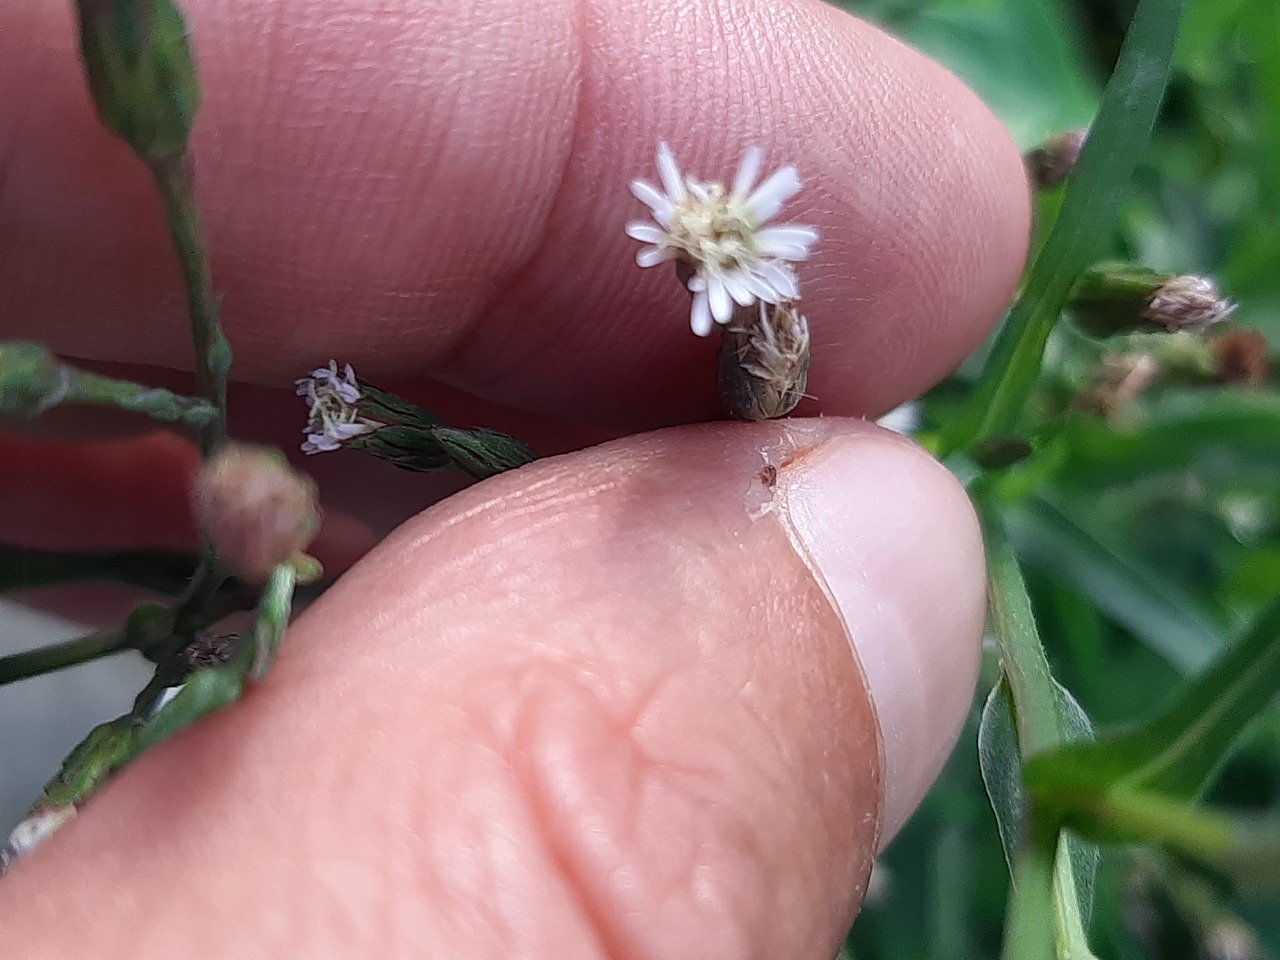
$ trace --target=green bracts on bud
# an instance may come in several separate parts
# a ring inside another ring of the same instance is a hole
[[[481,479],[523,466],[537,458],[535,452],[525,444],[506,434],[485,428],[480,428],[468,430],[448,427],[437,427],[431,431],[433,437],[442,447],[452,464],[472,476]]]
[[[103,125],[127,142],[147,164],[183,155],[201,102],[200,87],[183,17],[171,0],[76,0],[81,32],[81,49],[89,86]]]
[[[538,457],[532,449],[509,435],[483,428],[470,430],[429,424],[413,425],[401,423],[385,426],[351,441],[351,447],[389,461],[399,468],[415,472],[429,472],[455,467],[478,479],[483,479],[532,462]]]

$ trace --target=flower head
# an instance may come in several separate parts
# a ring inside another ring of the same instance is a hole
[[[350,439],[372,432],[385,424],[361,416],[358,406],[362,394],[352,366],[347,363],[340,373],[336,361],[331,360],[328,366],[313,370],[308,376],[295,381],[297,395],[307,398],[309,413],[302,450],[306,455],[335,450]]]
[[[1211,278],[1193,275],[1171,277],[1152,294],[1142,315],[1145,319],[1171,330],[1185,330],[1201,332],[1230,318],[1237,308],[1235,303],[1222,297],[1216,284]]]
[[[785,263],[806,260],[819,235],[813,227],[797,225],[764,226],[803,185],[794,166],[782,167],[756,186],[764,153],[758,146],[746,150],[730,189],[717,182],[701,182],[681,173],[671,148],[664,142],[658,146],[657,163],[662,189],[640,178],[631,182],[631,193],[651,210],[652,221],[631,221],[626,228],[628,236],[647,244],[635,257],[642,268],[672,259],[692,270],[686,286],[694,295],[690,322],[695,333],[706,337],[717,324],[729,324],[737,305],[746,308],[758,302],[775,304],[800,298],[795,276]]]

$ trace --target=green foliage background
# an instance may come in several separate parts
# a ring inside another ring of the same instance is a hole
[[[1280,589],[1280,408],[1273,380],[1263,389],[1156,390],[1136,403],[1126,431],[1086,420],[1066,427],[1067,464],[1008,512],[1008,526],[1026,575],[1042,639],[1055,674],[1101,728],[1142,721],[1222,650]],[[1175,72],[1150,149],[1142,158],[1108,254],[1172,272],[1211,274],[1240,306],[1235,323],[1280,339],[1280,3],[1275,0],[1191,0],[1180,36]],[[845,7],[883,26],[946,65],[982,95],[1025,150],[1068,128],[1089,125],[1134,7],[1128,0],[846,0]],[[883,858],[871,898],[849,940],[848,952],[860,958],[975,958],[999,956],[1009,880],[994,818],[982,787],[976,749],[979,699],[950,767],[921,810]],[[1143,850],[1104,850],[1089,940],[1098,957],[1226,957],[1214,938],[1239,917],[1255,932],[1262,956],[1280,956],[1280,915],[1275,898],[1236,895]],[[1222,808],[1280,813],[1280,717],[1273,708],[1255,722],[1206,798]],[[1073,364],[1091,348],[1061,331],[1050,344],[1045,373],[1071,383]],[[926,426],[949,419],[951,384],[940,387],[926,402]],[[998,675],[993,654],[981,690],[984,696]]]

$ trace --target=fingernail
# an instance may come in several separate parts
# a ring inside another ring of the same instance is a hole
[[[900,829],[936,778],[955,743],[970,704],[977,675],[985,611],[984,572],[980,534],[966,495],[947,471],[908,441],[875,433],[833,438],[779,470],[784,518],[795,545],[841,615],[879,721],[883,751],[882,846]]]

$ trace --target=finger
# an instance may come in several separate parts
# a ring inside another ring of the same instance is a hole
[[[832,957],[853,914],[878,846],[911,811],[954,741],[972,692],[983,620],[982,562],[975,520],[955,480],[911,445],[861,424],[831,419],[783,424],[706,426],[631,438],[529,467],[482,484],[421,515],[370,554],[293,626],[276,673],[249,699],[149,754],[7,880],[0,911],[8,937],[31,957],[66,956],[87,942],[103,957],[301,955],[600,957]]]
[[[374,379],[433,376],[495,401],[614,427],[702,418],[716,409],[708,372],[713,345],[688,334],[688,298],[665,270],[638,270],[622,226],[643,211],[625,189],[631,177],[651,176],[656,142],[670,139],[687,167],[703,177],[729,178],[744,146],[762,144],[769,164],[795,163],[809,185],[787,214],[820,227],[823,244],[803,274],[816,354],[810,389],[826,412],[876,413],[921,390],[955,366],[998,316],[1020,269],[1027,229],[1027,193],[1017,152],[989,112],[948,73],[878,31],[815,0],[613,3],[566,0],[384,3],[370,0],[225,0],[191,5],[206,94],[195,150],[216,278],[240,376],[280,385],[315,363],[337,355]],[[0,89],[41,91],[1,102],[0,323],[4,336],[38,336],[73,356],[184,366],[190,362],[180,287],[154,194],[140,166],[94,122],[80,76],[69,6],[62,0],[12,0],[0,9]]]

